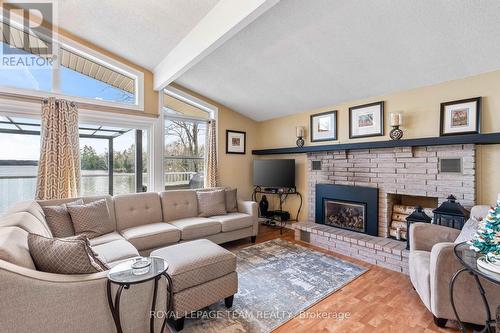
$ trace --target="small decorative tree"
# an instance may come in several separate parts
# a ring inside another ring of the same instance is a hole
[[[477,252],[487,255],[488,259],[492,259],[495,261],[500,261],[500,195],[496,206],[490,209],[487,216],[483,220],[479,222],[479,226],[477,232],[469,243],[473,249]]]

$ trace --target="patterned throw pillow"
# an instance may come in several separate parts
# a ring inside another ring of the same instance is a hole
[[[198,211],[198,216],[203,217],[207,217],[219,215],[226,215],[225,192],[222,188],[221,190],[207,191],[197,191]]]
[[[72,202],[66,204],[62,204],[57,206],[42,206],[46,221],[54,237],[61,238],[67,237],[75,235],[75,232],[71,218],[71,217],[67,209],[67,205],[80,205],[84,204],[83,199],[79,199]]]
[[[87,204],[67,206],[68,212],[70,213],[76,235],[84,235],[91,239],[101,235],[115,231],[108,209],[106,199],[102,199]]]
[[[237,197],[237,190],[236,188],[232,189],[228,188],[225,191],[226,211],[229,213],[234,212],[238,212]]]
[[[63,239],[57,238],[48,238],[35,234],[28,234],[28,246],[34,263],[38,270],[51,273],[64,274],[89,274],[103,271],[109,269],[106,265],[98,259],[97,255],[91,249],[88,239],[83,235],[71,237]]]
[[[454,243],[456,244],[468,241],[472,239],[476,232],[479,226],[479,222],[478,220],[474,218],[470,218],[464,225],[459,235],[456,239]]]

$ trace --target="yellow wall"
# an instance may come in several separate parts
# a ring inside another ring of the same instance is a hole
[[[440,110],[440,103],[470,97],[482,96],[482,133],[495,132],[500,132],[500,70],[475,76],[431,86],[414,89],[342,104],[329,106],[293,115],[260,122],[258,127],[259,133],[257,146],[261,149],[265,148],[288,147],[295,145],[295,126],[303,126],[307,127],[306,136],[306,145],[372,141],[389,139],[389,113],[395,111],[403,112],[404,121],[403,128],[405,138],[418,138],[439,136]],[[376,101],[385,101],[385,114],[386,136],[361,139],[349,140],[348,115],[348,107]],[[500,145],[479,146],[477,164],[477,203],[493,204],[496,200],[497,194],[500,190],[500,179],[497,175],[497,171],[500,164]],[[330,110],[338,110],[338,141],[334,141],[319,143],[310,143],[309,125],[310,115]],[[297,163],[297,188],[307,198],[307,176],[306,155],[300,155],[276,155],[267,157],[274,158],[295,158]],[[307,217],[305,209],[302,218]]]

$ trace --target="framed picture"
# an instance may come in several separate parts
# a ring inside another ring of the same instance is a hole
[[[316,114],[310,116],[310,130],[311,142],[330,141],[337,140],[337,111],[331,111],[327,112]]]
[[[237,131],[231,130],[226,130],[226,153],[229,154],[246,154],[246,132]]]
[[[440,136],[468,134],[476,134],[480,133],[480,119],[481,97],[473,98],[441,103],[440,126]]]
[[[384,136],[384,101],[356,106],[349,108],[349,139],[357,138],[379,136]]]

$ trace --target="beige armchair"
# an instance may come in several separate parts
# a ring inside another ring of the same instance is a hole
[[[410,246],[409,263],[410,279],[416,291],[424,304],[433,315],[436,325],[444,327],[448,319],[455,320],[455,316],[451,304],[449,294],[449,282],[453,276],[462,266],[454,254],[455,239],[459,236],[460,230],[432,224],[422,223],[413,223],[410,228]],[[455,304],[462,322],[484,325],[486,318],[485,309],[478,288],[471,275],[463,274],[455,281],[454,292]],[[500,289],[491,282],[481,279],[482,284],[485,290],[490,306],[490,313],[494,319],[497,306],[500,304]],[[489,206],[475,206],[471,212],[471,218],[483,218],[487,213]]]

